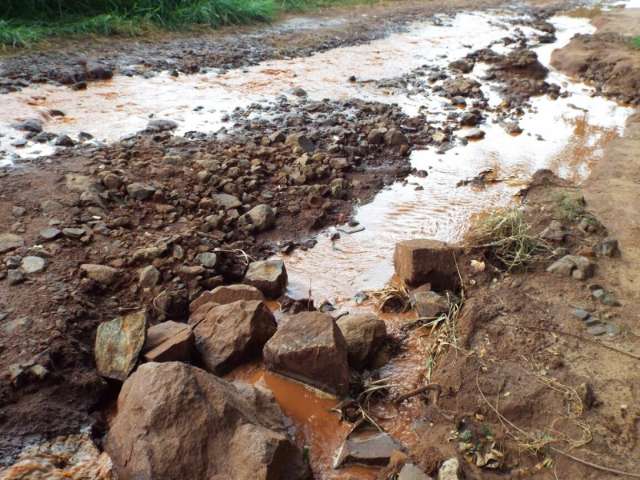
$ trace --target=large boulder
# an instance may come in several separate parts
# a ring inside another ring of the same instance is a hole
[[[244,278],[243,283],[250,285],[258,289],[268,298],[278,298],[283,294],[286,288],[288,278],[284,262],[281,260],[267,260],[263,261],[258,261],[250,263]]]
[[[197,311],[200,306],[210,303],[223,305],[241,300],[263,300],[264,296],[258,289],[249,285],[239,284],[233,285],[221,286],[209,291],[203,292],[198,298],[191,302],[190,307],[190,312],[193,313]]]
[[[347,346],[349,363],[353,368],[360,369],[367,367],[386,338],[386,323],[373,314],[351,314],[340,318],[337,322],[339,328],[345,339]]]
[[[245,385],[241,388],[195,367],[179,362],[143,364],[124,384],[118,399],[116,416],[106,439],[105,449],[111,457],[119,478],[140,480],[173,479],[207,480],[216,479],[253,480],[299,480],[309,478],[309,471],[301,452],[285,433],[283,416],[269,392]]]
[[[138,311],[100,324],[97,329],[94,351],[97,371],[101,375],[108,378],[124,381],[134,368],[145,342],[147,318],[145,311]]]
[[[459,279],[456,261],[456,255],[460,253],[459,248],[440,241],[425,239],[414,239],[396,243],[394,255],[395,272],[401,281],[408,285],[417,285],[430,283],[432,288],[437,291],[444,290],[456,290],[459,285]]]
[[[341,332],[332,317],[320,312],[304,312],[281,319],[275,334],[267,343],[264,348],[263,356],[266,367],[273,371],[309,384],[325,391],[339,395],[347,395],[349,388],[349,374],[347,344]]]
[[[190,361],[192,356],[194,344],[194,336],[191,327],[184,323],[172,321],[167,321],[150,327],[147,331],[147,337],[142,352],[146,361],[158,362],[175,361]]]
[[[217,305],[207,311],[205,316],[195,322],[190,319],[194,329],[195,345],[203,363],[208,370],[215,373],[224,373],[249,358],[260,356],[264,345],[276,331],[276,322],[272,314],[263,302],[254,300],[249,301],[241,300],[224,305]]]

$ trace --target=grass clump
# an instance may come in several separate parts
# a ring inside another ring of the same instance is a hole
[[[531,229],[524,217],[522,210],[516,208],[497,210],[481,221],[471,235],[473,241],[483,247],[489,248],[494,257],[509,271],[525,268],[536,261],[539,256],[548,250],[546,243],[531,233]]]
[[[555,197],[556,209],[555,215],[564,221],[575,222],[582,218],[586,213],[586,203],[584,199],[581,195],[565,193],[560,193]]]
[[[158,28],[166,30],[186,30],[202,27],[216,28],[223,26],[272,21],[280,12],[299,11],[339,4],[367,3],[373,0],[1,0],[0,5],[0,45],[15,47],[29,46],[48,37],[96,34],[104,36],[118,35],[123,36],[138,36]]]
[[[635,36],[637,37],[633,37],[631,43],[632,41],[632,46],[637,49],[640,49],[640,36]]]

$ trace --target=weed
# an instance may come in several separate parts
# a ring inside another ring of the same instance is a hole
[[[557,206],[555,213],[561,220],[575,222],[581,218],[586,212],[586,203],[583,197],[580,195],[564,193],[558,193],[554,199]]]
[[[545,242],[531,233],[531,229],[525,220],[523,212],[517,208],[513,208],[495,211],[481,222],[470,235],[471,239],[480,246],[489,248],[496,259],[509,271],[525,268],[537,260],[540,255],[549,250]]]
[[[633,47],[637,49],[640,49],[640,36],[635,36],[637,37],[633,37],[631,41]]]

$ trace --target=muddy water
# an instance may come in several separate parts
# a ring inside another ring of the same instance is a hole
[[[531,108],[519,122],[524,131],[520,136],[511,136],[491,117],[482,127],[487,136],[481,141],[456,146],[442,155],[430,149],[412,152],[412,165],[429,173],[426,178],[412,177],[381,192],[374,201],[357,209],[356,218],[366,229],[353,235],[343,233],[338,241],[331,242],[326,234],[319,235],[317,248],[285,257],[290,279],[290,295],[306,296],[310,288],[317,302],[326,297],[346,308],[355,308],[350,300],[357,291],[380,288],[392,275],[391,254],[396,241],[413,237],[428,237],[451,241],[461,239],[471,215],[489,207],[507,205],[538,168],[550,168],[565,178],[580,181],[588,175],[590,165],[599,159],[606,143],[620,134],[630,110],[593,96],[591,90],[552,70],[548,81],[562,85],[571,95],[554,101],[544,97],[533,99]],[[412,26],[407,32],[357,47],[340,48],[306,58],[262,63],[246,70],[174,78],[164,73],[150,79],[118,77],[108,82],[92,84],[86,92],[76,92],[52,86],[33,87],[16,94],[3,96],[0,117],[0,163],[10,163],[15,155],[29,156],[51,152],[52,146],[34,145],[15,150],[10,144],[21,135],[9,126],[14,122],[37,115],[45,121],[46,131],[69,134],[76,139],[81,130],[93,134],[98,141],[110,142],[144,128],[150,116],[178,121],[180,134],[193,129],[212,133],[224,125],[224,114],[250,103],[267,101],[298,86],[304,88],[312,99],[356,97],[400,104],[410,115],[422,111],[435,124],[445,121],[449,102],[435,95],[416,95],[392,92],[367,82],[348,82],[352,74],[359,80],[377,80],[397,77],[425,64],[442,66],[476,49],[491,46],[502,53],[508,48],[494,42],[515,32],[508,13],[466,13]],[[294,421],[299,441],[309,446],[312,464],[320,478],[369,478],[373,472],[363,469],[333,471],[330,467],[335,450],[350,428],[329,411],[338,401],[320,395],[301,385],[269,373],[254,364],[234,373],[234,377],[269,386],[286,414]],[[424,383],[427,334],[409,337],[405,350],[380,372],[385,378],[403,380],[403,389],[409,390]],[[409,401],[398,409],[390,407],[378,412],[383,427],[403,442],[417,441],[420,429],[415,420],[420,417],[417,402]],[[552,50],[565,44],[576,33],[590,33],[594,29],[583,19],[560,17],[552,19],[558,29],[558,42],[537,48],[541,61],[548,66]],[[458,181],[471,178],[490,168],[497,182],[482,188],[458,185]],[[501,101],[495,85],[483,81],[483,90],[494,106]],[[49,109],[61,109],[67,116],[55,119],[47,115]],[[97,451],[86,454],[95,460],[91,467],[101,467]],[[484,74],[481,64],[469,75],[479,79]],[[387,318],[392,332],[403,319]],[[26,454],[25,460],[43,464],[38,456]],[[525,36],[536,34],[531,28],[520,27]],[[60,476],[76,478],[63,469]]]

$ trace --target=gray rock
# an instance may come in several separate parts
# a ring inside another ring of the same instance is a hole
[[[250,225],[253,231],[260,232],[270,229],[274,226],[276,217],[275,211],[270,206],[265,204],[261,204],[256,206],[240,217],[240,222],[247,225]]]
[[[400,130],[396,129],[390,129],[384,136],[384,140],[385,144],[391,146],[395,146],[408,145],[409,143],[407,138]]]
[[[459,474],[460,468],[459,462],[457,458],[450,458],[443,463],[439,469],[437,477],[437,480],[460,480]]]
[[[482,130],[478,128],[470,128],[472,129],[464,130],[460,135],[460,137],[467,140],[479,140],[485,137],[485,132]]]
[[[617,239],[610,237],[604,239],[596,245],[595,249],[595,253],[600,256],[612,257],[620,255],[619,245]]]
[[[21,283],[24,282],[25,278],[24,273],[20,270],[14,269],[16,270],[9,270],[7,273],[7,277],[6,277],[9,284],[10,285],[16,285]]]
[[[56,146],[68,147],[72,147],[76,144],[75,143],[68,135],[60,135],[55,139],[54,144]]]
[[[283,294],[286,288],[288,278],[284,262],[281,260],[264,260],[250,263],[244,278],[243,283],[250,285],[258,289],[268,298],[278,298]]]
[[[171,120],[165,119],[155,119],[148,122],[146,130],[152,132],[161,132],[173,130],[177,128],[178,126],[177,122]]]
[[[41,120],[36,118],[32,118],[24,121],[20,123],[14,125],[15,128],[19,130],[31,132],[35,133],[39,133],[43,131],[43,124]]]
[[[7,252],[24,246],[24,242],[23,238],[17,235],[9,233],[0,234],[0,255]]]
[[[542,239],[551,241],[562,242],[567,234],[562,223],[556,220],[554,220],[541,232],[540,236]]]
[[[307,153],[310,153],[314,151],[316,147],[314,143],[306,136],[303,134],[298,133],[294,133],[287,137],[285,143],[294,147],[296,147]]]
[[[129,195],[134,199],[143,201],[148,199],[152,197],[156,191],[156,188],[148,184],[138,182],[134,182],[127,186],[127,191]]]
[[[12,209],[12,215],[15,217],[21,217],[25,215],[26,213],[26,208],[19,206],[13,206]]]
[[[577,308],[573,310],[573,315],[579,319],[583,321],[587,320],[590,316],[589,312],[585,310],[580,308]]]
[[[384,432],[381,432],[377,431],[355,431],[350,434],[338,450],[334,463],[334,468],[339,468],[343,466],[357,464],[371,466],[386,466],[394,452],[403,450],[401,446],[391,436]]]
[[[21,266],[22,271],[27,274],[33,274],[38,273],[42,271],[46,268],[46,262],[43,258],[36,256],[27,256],[22,259]]]
[[[206,268],[215,268],[217,263],[217,255],[212,252],[202,252],[196,256],[196,261],[201,265]]]
[[[242,206],[240,199],[235,196],[224,193],[219,194],[215,194],[211,196],[212,200],[220,207],[224,208],[226,210],[234,209],[238,208]]]
[[[49,227],[44,229],[39,232],[39,238],[43,241],[50,241],[54,240],[59,237],[62,233],[58,228],[53,227]]]
[[[586,257],[573,255],[566,255],[552,264],[547,269],[548,272],[563,276],[571,276],[574,278],[582,280],[589,278],[593,275],[595,267],[593,263]]]
[[[109,266],[94,264],[82,264],[80,267],[81,271],[84,272],[87,277],[105,286],[110,286],[116,283],[121,275],[119,270]]]
[[[398,472],[397,480],[432,480],[432,478],[424,473],[424,472],[412,463],[405,463],[399,473]]]
[[[605,324],[597,324],[591,326],[587,328],[587,332],[592,335],[595,336],[599,336],[604,334],[608,332],[607,327]]]
[[[99,324],[97,331],[94,351],[97,371],[102,376],[113,379],[123,381],[127,378],[134,368],[145,342],[147,318],[144,311],[140,311]]]
[[[63,228],[62,233],[65,237],[77,239],[80,238],[86,234],[86,231],[82,228],[78,228],[71,227],[67,228]]]
[[[150,265],[139,270],[139,283],[140,287],[145,288],[153,288],[159,283],[160,279],[160,271],[155,267]]]

